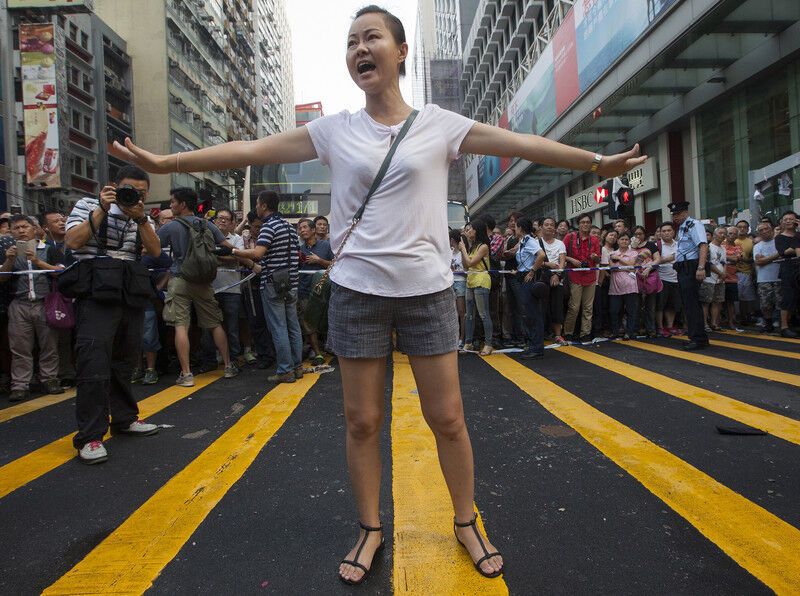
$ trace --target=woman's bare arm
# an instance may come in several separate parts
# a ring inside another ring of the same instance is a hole
[[[197,150],[166,155],[154,154],[135,145],[130,139],[126,137],[124,146],[115,141],[110,152],[116,157],[134,164],[151,173],[162,174],[177,172],[215,171],[257,165],[280,163],[293,163],[311,160],[318,156],[306,126],[251,141],[233,141]]]
[[[539,164],[575,170],[590,171],[592,166],[595,153],[563,144],[540,136],[516,133],[498,127],[476,122],[467,134],[461,145],[460,152],[507,157],[517,157]],[[643,163],[648,156],[640,156],[638,143],[629,151],[618,154],[603,156],[598,169],[598,174],[608,178],[618,176]]]

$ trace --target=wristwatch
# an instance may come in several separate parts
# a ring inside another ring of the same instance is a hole
[[[149,222],[147,216],[143,216],[142,218],[132,220],[138,225],[143,225]]]
[[[595,153],[593,161],[591,167],[590,171],[593,173],[597,172],[597,171],[599,167],[603,156],[599,153]]]

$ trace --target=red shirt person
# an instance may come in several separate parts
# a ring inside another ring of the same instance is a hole
[[[570,293],[568,309],[564,324],[564,335],[568,337],[574,334],[579,312],[581,316],[580,333],[580,341],[589,341],[592,327],[592,315],[597,276],[598,271],[571,271],[568,273],[570,284]],[[567,265],[568,269],[594,267],[599,263],[601,251],[600,243],[598,238],[590,234],[592,222],[591,216],[587,214],[580,217],[578,224],[578,231],[568,233],[564,239],[567,252]]]

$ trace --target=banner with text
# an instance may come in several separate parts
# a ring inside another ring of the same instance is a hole
[[[48,188],[61,188],[58,113],[58,99],[56,91],[56,59],[54,41],[54,26],[50,24],[24,24],[19,27],[20,53],[22,77],[23,122],[24,120],[26,175],[27,183]]]

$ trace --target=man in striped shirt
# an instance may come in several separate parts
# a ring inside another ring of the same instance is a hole
[[[246,250],[234,249],[234,256],[259,260],[262,268],[261,279],[261,293],[264,310],[275,348],[277,363],[276,374],[267,378],[271,382],[292,382],[302,377],[302,336],[297,314],[299,270],[299,241],[296,231],[278,212],[279,195],[272,191],[264,191],[257,196],[256,210],[263,223],[255,249]]]
[[[82,462],[92,464],[106,461],[107,453],[102,441],[109,426],[109,411],[113,431],[141,436],[158,433],[158,426],[138,420],[138,407],[130,387],[131,373],[142,342],[144,309],[128,305],[125,301],[116,302],[100,301],[88,296],[77,299],[75,307],[76,323],[77,380],[76,415],[79,431],[72,440]],[[142,248],[150,255],[160,254],[161,245],[153,226],[143,211],[150,183],[148,174],[136,166],[126,166],[119,171],[116,185],[106,185],[98,198],[85,198],[78,201],[67,219],[65,245],[79,261],[107,257],[127,261],[137,260],[138,237]],[[121,205],[116,202],[116,188],[123,185],[133,187],[138,192],[140,200],[132,208]],[[105,249],[98,245],[98,237],[105,238]]]

